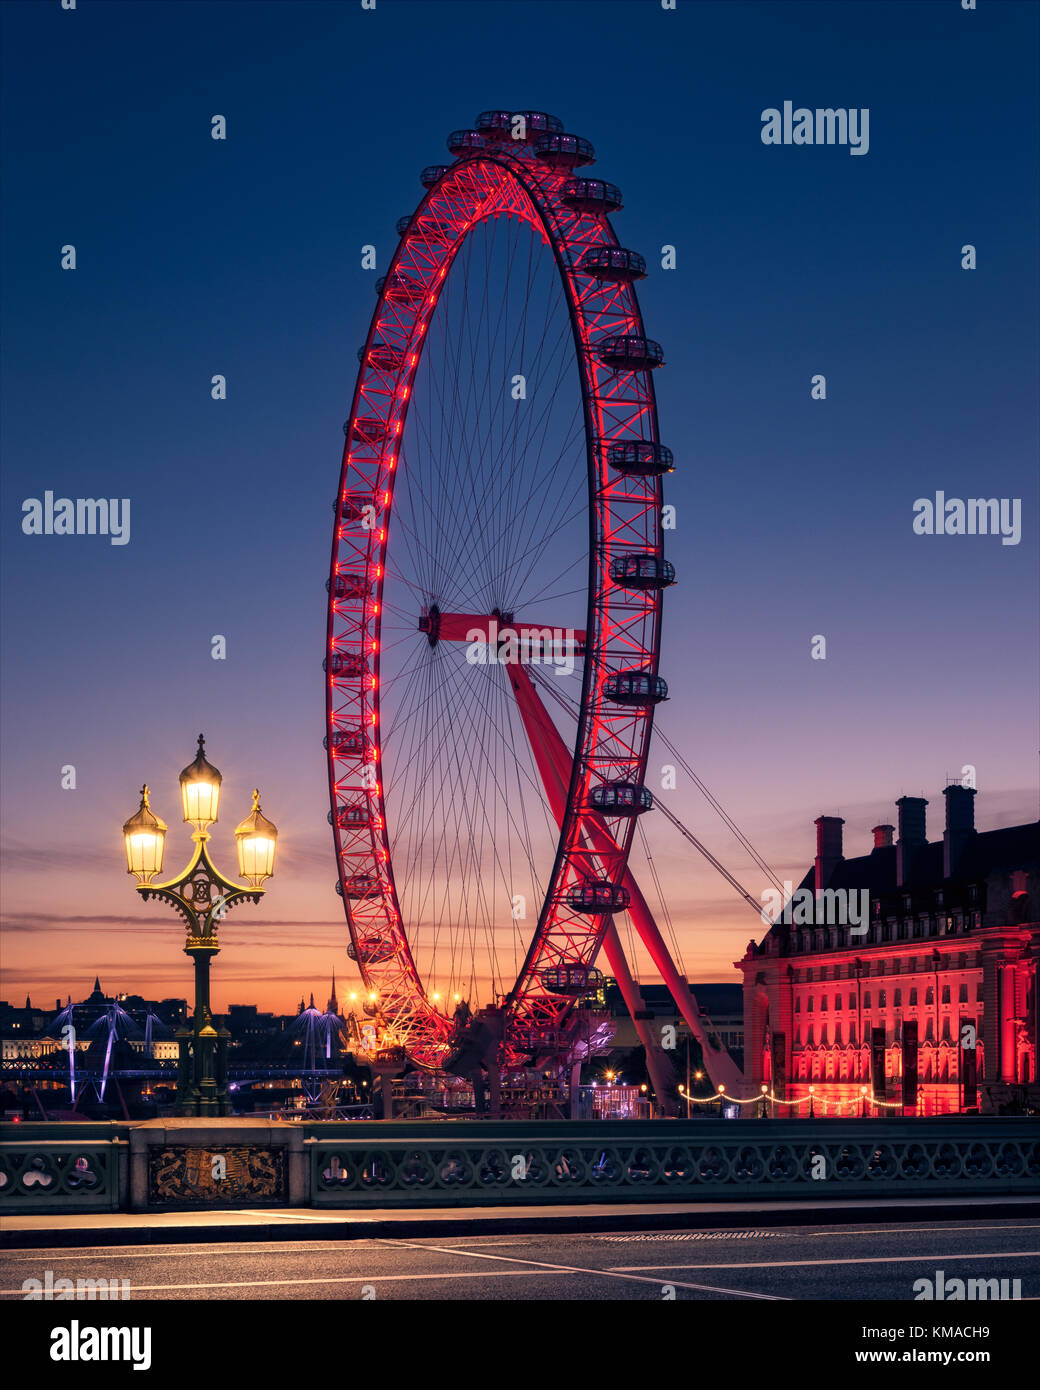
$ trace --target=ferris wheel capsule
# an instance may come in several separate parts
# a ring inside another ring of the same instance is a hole
[[[659,590],[675,583],[675,569],[671,563],[657,555],[636,553],[621,556],[612,561],[610,572],[613,582],[625,589],[642,591]]]
[[[651,791],[641,784],[618,781],[602,784],[593,788],[589,794],[589,806],[607,816],[635,817],[653,808],[653,797]]]
[[[466,155],[485,149],[487,143],[482,133],[475,130],[459,130],[451,133],[446,142],[450,152],[457,156]]]
[[[563,995],[578,996],[598,990],[603,984],[603,975],[598,969],[582,964],[574,964],[565,966],[548,967],[541,972],[542,983],[550,993]]]
[[[568,180],[564,186],[562,194],[562,201],[569,209],[587,214],[604,215],[621,209],[623,202],[620,190],[614,185],[602,180],[579,177]]]
[[[623,912],[630,905],[631,897],[627,889],[608,880],[590,881],[572,886],[566,894],[568,905],[577,911],[592,914]]]
[[[538,135],[534,140],[533,146],[536,157],[540,162],[556,169],[570,169],[595,162],[595,150],[591,143],[582,137],[560,133]]]
[[[656,705],[668,698],[668,687],[666,681],[658,675],[642,669],[633,669],[612,673],[604,683],[604,693],[607,698],[619,704],[640,707]]]
[[[644,371],[658,368],[664,364],[663,350],[658,343],[640,336],[626,334],[609,337],[597,345],[597,352],[600,361],[613,368],[626,371]]]
[[[578,266],[579,270],[600,280],[621,283],[628,283],[646,278],[646,263],[644,257],[637,252],[616,246],[591,247],[581,255]]]
[[[545,112],[533,111],[486,111],[479,114],[475,123],[476,130],[489,142],[524,143],[535,140],[543,134],[563,134],[563,122],[558,118]]]
[[[608,451],[607,461],[610,467],[623,474],[630,476],[659,476],[674,471],[674,461],[672,451],[659,443],[640,440],[612,444]]]

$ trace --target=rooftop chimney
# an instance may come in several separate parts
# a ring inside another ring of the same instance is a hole
[[[909,881],[916,851],[927,843],[926,832],[926,798],[903,797],[897,801],[899,838],[897,845],[897,886],[902,887]]]
[[[944,835],[944,878],[951,878],[966,843],[975,833],[973,800],[977,790],[955,782],[944,789],[946,804],[946,825]]]
[[[874,838],[874,850],[893,846],[894,827],[890,824],[881,824],[873,827],[872,831]]]
[[[821,816],[814,822],[817,829],[817,854],[815,862],[815,890],[820,891],[827,887],[839,862],[843,860],[843,819],[839,817]]]

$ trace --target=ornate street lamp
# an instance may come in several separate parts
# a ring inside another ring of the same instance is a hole
[[[191,1026],[178,1029],[179,1057],[177,1112],[183,1115],[224,1115],[230,1112],[226,1078],[228,1030],[215,1027],[210,1007],[209,962],[219,951],[218,926],[230,909],[245,900],[258,904],[264,893],[263,882],[273,874],[277,829],[260,811],[258,790],[254,791],[252,812],[235,831],[240,876],[248,882],[248,888],[223,876],[213,863],[207,850],[208,828],[217,821],[222,776],[205,758],[204,739],[200,734],[196,758],[179,775],[184,821],[192,826],[196,848],[185,870],[158,885],[152,881],[161,870],[167,825],[150,810],[148,787],[142,788],[140,809],[123,826],[129,872],[138,878],[137,890],[145,902],[153,897],[167,901],[182,918],[188,931],[184,950],[194,961],[195,1003]]]

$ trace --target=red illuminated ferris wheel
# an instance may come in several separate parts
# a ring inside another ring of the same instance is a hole
[[[661,537],[661,483],[673,460],[659,437],[652,372],[663,363],[661,347],[646,337],[634,286],[646,273],[642,256],[618,244],[608,217],[623,205],[616,186],[574,173],[595,160],[592,146],[546,113],[491,111],[447,141],[455,162],[423,170],[424,198],[398,225],[400,241],[381,281],[347,422],[328,587],[326,727],[332,828],[351,945],[374,1011],[413,1060],[428,1067],[457,1067],[476,1026],[493,1022],[508,1060],[565,1052],[569,1020],[598,977],[593,965],[602,946],[615,975],[623,967],[613,916],[630,904],[625,871],[638,816],[653,804],[645,779],[654,707],[668,692],[657,670],[663,590],[675,579]],[[577,717],[566,722],[539,695],[540,684],[563,693]]]

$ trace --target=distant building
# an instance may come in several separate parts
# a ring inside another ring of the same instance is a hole
[[[13,1038],[29,1038],[39,1035],[44,1029],[51,1015],[48,1010],[34,1006],[27,995],[24,1008],[10,1005],[7,1001],[0,1001],[0,1037]]]
[[[695,999],[708,1036],[716,1036],[733,1057],[738,1067],[742,1066],[744,1038],[743,992],[739,983],[690,983],[689,987]],[[647,985],[641,983],[640,990],[646,1011],[653,1017],[656,1031],[669,1024],[675,1026],[677,1038],[676,1063],[681,1066],[680,1052],[684,1052],[689,1030],[677,1007],[667,986],[663,984]],[[611,1049],[618,1051],[634,1049],[641,1046],[634,1022],[629,1015],[620,990],[615,981],[608,977],[604,985],[604,1004],[617,1021]]]
[[[964,1110],[1005,1111],[1040,1107],[1037,1073],[1038,1005],[1037,962],[1040,955],[1040,822],[979,833],[974,826],[974,790],[955,783],[945,789],[946,821],[942,840],[927,842],[924,798],[902,797],[898,802],[898,840],[891,825],[875,826],[872,851],[845,859],[841,818],[822,815],[817,821],[817,857],[797,887],[815,900],[812,921],[789,909],[736,964],[744,976],[745,1075],[753,1091],[765,1082],[778,1098],[801,1103],[789,1113],[804,1115],[811,1085],[816,1113],[858,1113],[863,1094],[897,1113],[939,1114]],[[839,913],[841,892],[866,894],[870,906],[862,928],[854,933],[847,922],[819,919]]]

